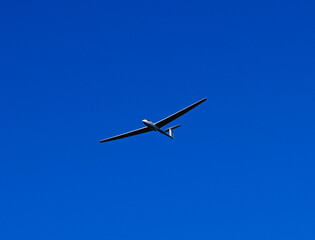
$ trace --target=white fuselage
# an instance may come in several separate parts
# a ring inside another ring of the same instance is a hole
[[[148,127],[155,131],[158,131],[163,134],[171,138],[173,138],[160,128],[153,123],[152,121],[145,119],[141,121]]]
[[[151,121],[146,119],[145,119],[141,121],[143,122],[143,123],[150,128],[155,131],[156,131],[158,127]]]

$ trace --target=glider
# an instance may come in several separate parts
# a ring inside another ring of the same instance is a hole
[[[161,127],[162,127],[178,118],[184,114],[191,110],[208,99],[205,98],[201,100],[177,112],[155,123],[151,121],[146,119],[142,120],[143,124],[147,125],[146,126],[146,127],[141,128],[122,134],[102,140],[101,139],[100,143],[119,139],[136,135],[152,131],[157,131],[173,139],[174,137],[173,130],[176,128],[180,127],[182,125],[178,125],[165,129],[167,130],[162,130]]]

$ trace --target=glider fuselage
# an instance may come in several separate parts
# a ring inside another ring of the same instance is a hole
[[[173,139],[173,137],[169,135],[164,131],[153,123],[152,121],[145,119],[141,121],[146,125],[146,126],[150,128],[154,131],[158,131],[163,134]]]
[[[156,131],[158,127],[151,121],[146,119],[145,119],[141,121],[144,123],[142,124],[144,124],[153,130]]]

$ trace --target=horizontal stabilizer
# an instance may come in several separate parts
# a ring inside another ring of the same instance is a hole
[[[182,125],[177,125],[173,127],[171,127],[165,130],[166,133],[167,131],[175,129],[181,126]]]
[[[165,130],[166,134],[167,132],[168,134],[171,138],[175,138],[174,137],[173,129],[175,129],[181,126],[182,125],[177,125],[172,127],[171,127]]]

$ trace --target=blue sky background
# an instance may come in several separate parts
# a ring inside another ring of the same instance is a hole
[[[2,1],[0,5],[0,110],[0,239],[7,239],[264,239],[315,239],[315,234],[315,129],[314,125],[315,61],[314,1],[64,1]],[[209,100],[173,123],[183,125],[175,131],[175,141],[157,133],[149,133],[118,141],[100,144],[98,140],[143,126],[141,120],[145,118],[157,121],[205,97]]]

